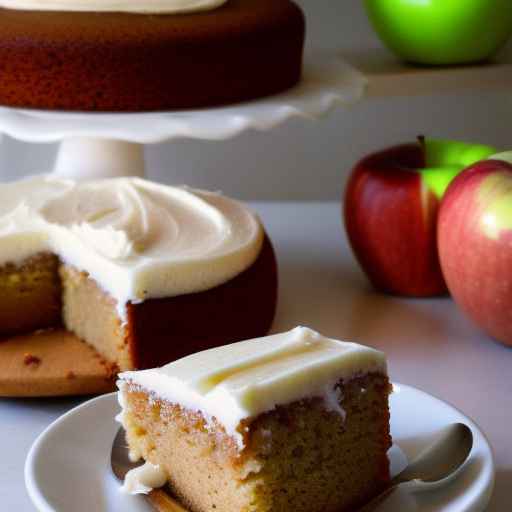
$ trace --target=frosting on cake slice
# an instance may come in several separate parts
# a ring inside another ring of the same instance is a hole
[[[126,382],[141,387],[155,397],[201,413],[207,421],[214,419],[223,426],[227,433],[237,440],[239,447],[243,449],[243,437],[240,427],[242,421],[272,410],[279,406],[310,398],[323,398],[327,409],[344,413],[339,404],[339,390],[336,386],[339,381],[370,373],[386,374],[386,361],[383,353],[362,345],[327,338],[309,328],[297,327],[291,331],[262,338],[245,341],[197,353],[159,368],[137,372],[125,372],[120,375],[120,388],[122,392]]]

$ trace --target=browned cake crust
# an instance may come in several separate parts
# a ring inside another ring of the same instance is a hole
[[[0,9],[0,104],[21,107],[95,111],[133,111],[199,108],[244,101],[280,92],[295,85],[300,80],[305,26],[302,10],[289,0],[230,0],[227,4],[211,12],[176,15],[156,15],[105,13],[42,12]]]
[[[276,311],[278,276],[275,256],[270,240],[266,237],[262,250],[257,260],[250,268],[224,284],[203,292],[162,299],[151,299],[138,304],[128,304],[128,338],[133,366],[138,369],[152,368],[202,350],[247,339],[265,336],[270,328]]]

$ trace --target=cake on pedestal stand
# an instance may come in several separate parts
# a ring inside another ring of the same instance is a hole
[[[363,95],[366,84],[364,77],[331,52],[309,54],[305,59],[303,78],[298,86],[284,93],[243,104],[193,111],[113,114],[107,113],[83,113],[28,110],[0,107],[0,133],[23,141],[37,143],[61,142],[53,173],[64,178],[83,180],[112,177],[145,175],[143,145],[185,138],[208,140],[222,140],[234,137],[248,130],[269,130],[294,117],[317,119],[328,113],[338,104],[356,102]],[[53,396],[100,393],[113,390],[113,377],[108,367],[95,352],[67,331],[55,330],[0,340],[0,396]]]

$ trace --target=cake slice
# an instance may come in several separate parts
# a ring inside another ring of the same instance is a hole
[[[125,429],[132,459],[144,458],[146,464],[127,476],[124,489],[134,493],[150,491],[153,481],[168,482],[172,490],[192,512],[342,512],[352,510],[379,492],[389,480],[389,462],[386,454],[390,446],[388,396],[390,389],[384,354],[367,347],[326,338],[307,328],[299,327],[289,332],[242,342],[194,354],[158,369],[122,373],[118,384],[122,411],[120,419]]]

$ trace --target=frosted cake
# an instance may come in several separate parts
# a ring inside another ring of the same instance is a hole
[[[277,269],[272,246],[257,216],[242,204],[217,193],[167,186],[135,178],[120,178],[86,182],[78,182],[50,177],[38,177],[0,185],[0,336],[5,337],[37,330],[63,326],[89,344],[115,368],[124,370],[154,367],[207,348],[268,333],[275,312],[277,291]]]

